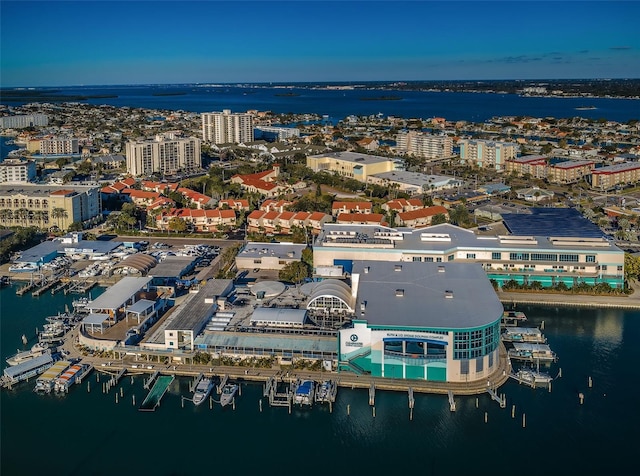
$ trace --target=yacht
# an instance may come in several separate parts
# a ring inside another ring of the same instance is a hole
[[[14,366],[27,361],[31,360],[36,357],[43,355],[50,352],[49,346],[41,343],[36,343],[30,350],[24,351],[19,351],[12,356],[7,358],[6,361],[9,366]]]
[[[236,394],[238,389],[238,385],[233,383],[229,383],[224,385],[220,398],[220,403],[222,407],[232,403]]]
[[[207,377],[202,377],[199,381],[195,389],[192,401],[197,406],[204,402],[209,395],[214,385],[212,379]]]

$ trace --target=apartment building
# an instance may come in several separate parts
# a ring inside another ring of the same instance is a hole
[[[0,117],[0,128],[5,129],[18,129],[30,127],[44,126],[48,126],[48,116],[44,114],[30,114],[28,115],[17,115]]]
[[[32,160],[27,160],[8,158],[1,162],[0,163],[0,183],[27,183],[32,181],[36,176],[36,163]]]
[[[171,174],[181,171],[195,170],[201,167],[201,140],[193,137],[187,138],[169,138],[159,135],[153,140],[139,140],[126,142],[126,161],[127,171],[134,176],[150,175],[154,173]]]
[[[453,139],[445,135],[434,135],[413,131],[408,132],[401,132],[396,135],[396,150],[401,153],[429,159],[439,159],[453,156]]]
[[[640,181],[640,163],[634,162],[624,162],[591,170],[591,187],[594,189],[605,191],[614,189],[619,186],[635,183]]]
[[[78,139],[63,137],[58,138],[53,138],[43,139],[39,141],[39,150],[41,155],[58,155],[79,154],[79,144]]]
[[[460,148],[460,157],[463,162],[482,168],[486,168],[493,169],[497,171],[504,171],[506,161],[515,158],[519,149],[518,145],[514,143],[499,142],[480,140],[461,139],[457,142]]]
[[[595,163],[591,161],[577,160],[571,160],[548,165],[547,178],[551,183],[566,184],[579,182],[584,178],[592,173],[595,168]]]
[[[547,167],[548,161],[545,156],[537,155],[525,155],[527,156],[515,157],[506,161],[506,173],[516,173],[519,177],[528,174],[532,177],[541,179],[547,177]]]
[[[0,185],[0,223],[5,226],[36,226],[42,228],[56,226],[62,230],[66,230],[73,222],[83,222],[99,216],[101,211],[100,188],[88,186],[51,186],[36,184],[22,185]]]
[[[231,143],[245,143],[254,141],[253,116],[247,113],[231,113],[230,110],[226,109],[221,112],[201,113],[202,125],[202,137],[204,141],[216,144]]]

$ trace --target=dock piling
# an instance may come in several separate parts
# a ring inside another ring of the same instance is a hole
[[[90,381],[88,381],[87,384],[87,392],[90,393]]]
[[[484,415],[484,422],[487,423],[488,423],[488,412],[485,412]]]
[[[512,409],[511,414],[512,419],[515,418],[516,405],[512,405]]]
[[[376,410],[374,405],[372,408],[373,419],[374,417],[375,419],[376,414]]]
[[[581,406],[584,402],[584,395],[581,391],[578,395],[579,397],[580,404]]]
[[[262,399],[259,399],[259,410],[261,414],[262,412]]]
[[[526,428],[526,414],[523,413],[522,418],[522,427],[525,428]]]
[[[592,378],[590,375],[588,378],[588,387],[591,388],[592,388],[593,385]]]
[[[134,406],[136,405],[135,400],[135,396],[133,393],[132,398],[132,405]]]
[[[347,408],[347,416],[351,415],[350,414],[350,406],[348,403]]]

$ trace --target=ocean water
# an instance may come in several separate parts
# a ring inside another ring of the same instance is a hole
[[[228,85],[204,87],[192,85],[150,86],[98,86],[55,88],[62,95],[107,95],[116,96],[90,99],[79,102],[97,105],[123,106],[156,109],[179,110],[199,113],[229,109],[233,112],[242,112],[253,109],[264,111],[268,110],[278,113],[311,113],[329,116],[329,120],[335,122],[351,115],[391,115],[406,118],[420,118],[443,117],[451,121],[463,120],[481,122],[496,116],[522,116],[566,118],[570,117],[601,118],[621,122],[640,118],[640,101],[631,99],[522,97],[512,94],[366,90],[330,90],[295,88],[288,89],[240,87]],[[390,96],[401,98],[397,100],[362,100]],[[575,110],[585,106],[595,106],[594,110]]]
[[[417,394],[412,421],[406,393],[376,391],[375,418],[365,390],[340,389],[332,414],[323,406],[302,409],[270,408],[265,400],[260,413],[261,384],[244,384],[235,409],[181,404],[181,395],[189,396],[187,379],[176,379],[155,412],[140,412],[136,409],[146,395],[141,377],[122,379],[123,396],[115,404],[116,389],[104,395],[95,373],[64,397],[35,395],[32,382],[0,394],[0,472],[3,476],[52,474],[59,475],[281,475],[293,472],[309,475],[410,473],[427,475],[492,474],[509,471],[522,475],[636,475],[637,428],[640,424],[640,412],[637,407],[640,378],[636,349],[640,333],[640,311],[590,310],[520,306],[529,318],[528,325],[541,325],[560,361],[548,370],[555,376],[562,367],[562,377],[554,380],[551,394],[545,389],[534,390],[510,381],[499,390],[507,395],[507,408],[502,409],[486,395],[475,397],[456,397],[457,411],[450,413],[446,396]],[[0,290],[0,335],[2,360],[16,351],[23,333],[31,337],[47,316],[63,310],[73,296],[17,297],[13,286]],[[580,405],[578,395],[584,393],[584,404]],[[588,377],[593,378],[593,387],[588,389]],[[516,405],[515,418],[511,417],[512,405]],[[527,426],[521,426],[524,412]]]

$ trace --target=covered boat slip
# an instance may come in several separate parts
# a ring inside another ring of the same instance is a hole
[[[154,411],[159,404],[162,398],[175,378],[174,376],[158,376],[158,377],[149,393],[139,408],[140,411]]]
[[[54,361],[53,356],[49,353],[47,353],[30,360],[5,369],[3,377],[8,383],[16,383],[41,373],[53,365]]]

